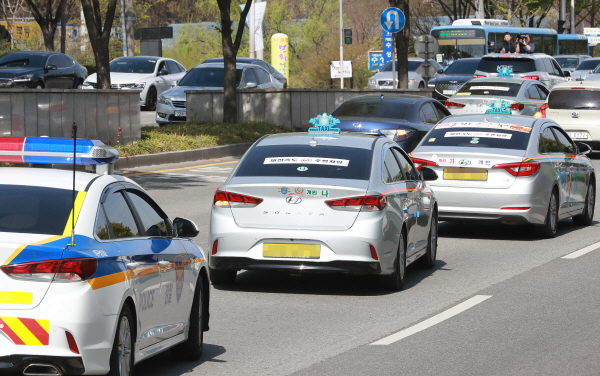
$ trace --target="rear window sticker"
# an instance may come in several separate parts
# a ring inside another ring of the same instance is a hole
[[[509,140],[512,138],[512,134],[505,133],[485,132],[446,132],[444,137],[472,137],[473,141],[477,141],[481,138],[488,138],[505,139]]]
[[[427,141],[429,142],[433,142],[437,139],[435,138],[431,138]]]
[[[333,165],[337,166],[348,167],[350,161],[346,159],[324,158],[319,158],[297,157],[274,157],[272,158],[265,158],[263,164],[305,164],[328,165]],[[306,171],[304,170],[298,170],[301,171]]]
[[[523,126],[519,125],[502,123],[482,122],[456,122],[454,123],[444,123],[436,125],[435,129],[461,128],[481,128],[500,129],[504,130],[515,131],[525,133],[530,133],[532,129],[531,127]]]
[[[510,89],[509,87],[491,86],[472,86],[470,89],[471,91],[476,90],[486,90],[505,91],[509,91]]]
[[[307,171],[308,169],[307,167],[303,166],[299,167],[296,169],[299,171]]]

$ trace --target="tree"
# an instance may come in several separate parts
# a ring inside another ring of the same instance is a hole
[[[41,30],[44,42],[45,48],[48,51],[55,51],[54,42],[55,35],[59,21],[61,21],[63,17],[67,0],[25,0]]]
[[[105,12],[101,12],[100,0],[81,0],[85,21],[94,55],[97,69],[97,79],[98,89],[110,89],[109,50],[110,35],[115,13],[116,5],[117,0],[108,0]],[[102,23],[103,17],[105,20],[103,25]]]
[[[67,24],[71,18],[73,14],[77,12],[78,8],[75,0],[66,0],[65,10],[63,12],[61,19],[61,42],[60,40],[61,48],[61,53],[66,53],[66,42]]]
[[[0,0],[0,5],[2,12],[6,18],[7,26],[8,31],[10,35],[11,49],[14,49],[14,41],[15,39],[14,32],[15,26],[14,28],[15,20],[16,16],[23,10],[23,4],[24,0]]]
[[[399,32],[395,34],[398,65],[397,75],[398,79],[398,88],[407,89],[408,87],[408,51],[410,40],[410,22],[405,22],[404,28]],[[406,21],[410,20],[409,4],[409,0],[389,0],[390,6],[400,9],[404,14]]]
[[[221,25],[221,30],[224,64],[224,90],[223,123],[237,123],[237,112],[236,79],[236,58],[243,36],[246,19],[253,0],[246,0],[246,4],[244,9],[241,13],[234,42],[232,36],[231,6],[232,0],[217,0],[220,13]],[[81,0],[85,2],[90,0]]]

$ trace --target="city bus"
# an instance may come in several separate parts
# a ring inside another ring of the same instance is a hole
[[[442,59],[447,66],[453,60],[462,58],[481,57],[489,53],[494,53],[502,43],[504,35],[508,30],[512,36],[512,42],[516,43],[517,37],[521,34],[529,34],[535,46],[535,53],[545,53],[551,56],[558,55],[558,33],[552,29],[515,27],[509,25],[507,20],[462,19],[454,21],[451,26],[438,26],[431,29],[430,34],[438,40],[439,46],[439,54],[443,55]]]
[[[578,34],[558,34],[558,47],[559,55],[589,55],[589,45],[587,36]]]

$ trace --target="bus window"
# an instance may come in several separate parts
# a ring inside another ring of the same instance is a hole
[[[480,57],[486,54],[486,42],[485,38],[477,39],[457,39],[457,50],[461,58]]]
[[[556,55],[557,53],[556,48],[557,50],[556,41],[556,37],[550,36],[544,36],[543,39],[543,50],[539,51],[551,56]]]
[[[543,50],[543,45],[542,36],[540,35],[530,34],[531,38],[531,43],[533,43],[535,47],[535,48],[534,52],[542,52]]]

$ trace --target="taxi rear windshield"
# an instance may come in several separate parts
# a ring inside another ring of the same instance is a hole
[[[548,107],[551,109],[591,109],[595,110],[600,108],[600,91],[587,90],[583,89],[573,89],[569,90],[556,90],[551,92],[548,98]]]
[[[423,142],[422,146],[433,146],[437,147],[441,146],[452,147],[475,148],[491,148],[506,149],[525,150],[529,141],[531,132],[531,128],[518,125],[495,123],[483,123],[483,125],[478,125],[466,123],[443,123],[436,126]]]
[[[373,150],[355,148],[318,145],[314,148],[308,145],[280,145],[260,146],[252,148],[246,156],[235,175],[237,177],[295,177],[341,179],[362,180],[369,180]]]
[[[31,186],[0,185],[0,232],[43,234],[54,235],[63,235],[72,207],[73,190]]]
[[[458,93],[467,93],[472,96],[478,95],[479,96],[492,96],[496,97],[500,96],[505,97],[516,97],[522,85],[515,83],[493,82],[468,82],[461,87]],[[456,94],[460,96],[462,94]]]
[[[533,59],[504,58],[483,58],[479,63],[477,70],[484,72],[491,73],[497,73],[501,69],[505,67],[509,67],[513,73],[522,73],[533,72],[537,70]]]

